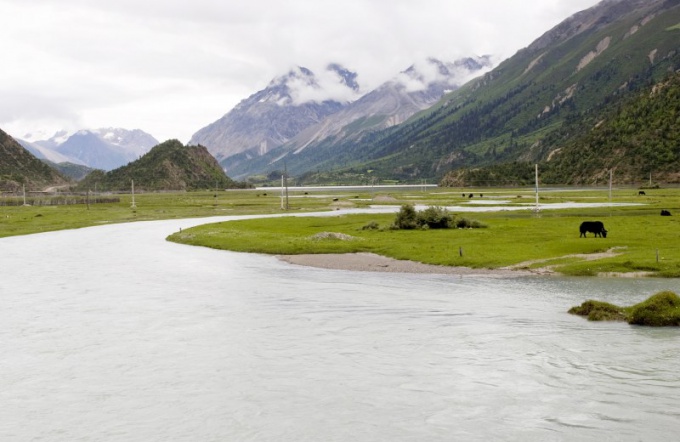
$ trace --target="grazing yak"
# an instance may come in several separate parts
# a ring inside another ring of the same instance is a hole
[[[607,234],[607,230],[604,227],[603,223],[600,221],[586,221],[581,223],[579,230],[580,230],[580,237],[587,237],[586,233],[590,232],[594,233],[595,237],[601,237],[606,238]]]
[[[671,216],[671,215],[670,211],[663,209],[662,209],[660,213],[661,216]]]

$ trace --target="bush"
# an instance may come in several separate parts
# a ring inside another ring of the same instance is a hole
[[[457,218],[455,221],[455,227],[460,228],[486,228],[489,227],[485,224],[477,220],[470,220],[466,218]]]
[[[371,221],[362,227],[362,230],[378,230],[379,228],[379,224],[375,221]]]
[[[418,227],[417,217],[417,213],[413,205],[407,204],[402,205],[397,215],[393,225],[397,229],[401,229],[410,230],[414,229]]]
[[[449,228],[453,218],[451,214],[444,208],[436,206],[431,206],[426,209],[417,213],[417,222],[418,226],[423,227],[427,226],[427,228],[438,229],[442,229]]]
[[[389,228],[395,230],[403,229],[410,230],[419,228],[422,229],[444,229],[452,227],[463,228],[487,228],[487,225],[477,220],[472,220],[464,218],[457,218],[444,208],[437,206],[431,206],[419,212],[415,210],[413,205],[407,204],[401,206],[394,222]]]

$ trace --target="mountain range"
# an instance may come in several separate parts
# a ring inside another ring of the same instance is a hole
[[[447,94],[439,101],[401,124],[384,129],[367,131],[356,137],[331,136],[314,142],[301,149],[299,144],[275,148],[260,158],[252,158],[249,165],[239,165],[232,175],[237,177],[285,169],[299,177],[298,182],[317,183],[380,179],[415,180],[440,180],[450,171],[483,167],[513,161],[540,162],[559,161],[558,151],[579,134],[592,129],[592,119],[606,114],[608,108],[626,97],[633,97],[645,88],[664,80],[680,67],[680,0],[605,0],[595,6],[570,17],[488,72]],[[584,176],[579,181],[589,181]]]
[[[330,138],[346,140],[355,139],[368,131],[378,130],[400,124],[416,113],[436,103],[445,93],[455,89],[475,75],[492,66],[487,56],[462,59],[452,63],[447,63],[431,58],[422,63],[413,65],[390,81],[362,95],[356,79],[359,75],[336,64],[329,65],[326,74],[318,76],[306,68],[299,67],[271,81],[267,87],[244,100],[222,118],[197,132],[188,143],[205,145],[229,173],[243,176],[257,170],[260,157],[270,158],[267,154],[280,146],[298,152],[316,143]]]
[[[675,104],[680,63],[680,0],[605,0],[570,17],[494,68],[487,57],[471,57],[448,63],[433,59],[409,68],[375,90],[363,92],[358,81],[359,75],[335,63],[317,74],[300,66],[273,80],[266,88],[252,95],[215,122],[196,132],[188,145],[205,145],[207,150],[232,177],[262,183],[286,170],[304,184],[372,182],[376,179],[420,182],[424,179],[450,185],[485,179],[485,185],[506,185],[512,177],[520,177],[536,162],[554,183],[596,183],[611,170],[616,172],[615,179],[633,183],[657,170],[660,180],[680,182],[680,162],[678,122]],[[51,140],[28,139],[37,155],[53,154],[79,164],[90,162],[105,170],[137,158],[146,147],[136,149],[122,147],[124,137],[108,129],[60,135]],[[14,153],[0,160],[0,164],[11,163]]]
[[[65,131],[61,131],[48,138],[40,135],[34,136],[29,135],[16,140],[38,158],[47,160],[53,163],[69,163],[87,166],[93,169],[111,170],[135,160],[159,143],[157,139],[140,129],[130,130],[119,128],[101,128],[93,130],[81,130],[72,134]]]

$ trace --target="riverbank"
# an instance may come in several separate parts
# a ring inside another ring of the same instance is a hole
[[[555,275],[560,273],[555,271],[555,266],[549,264],[550,260],[534,260],[510,266],[495,269],[483,268],[474,268],[459,266],[447,266],[427,264],[408,260],[399,260],[372,253],[360,252],[361,253],[277,255],[277,259],[291,264],[318,268],[340,270],[377,272],[425,274],[441,274],[465,276],[514,277],[533,275]],[[650,277],[655,275],[651,272],[601,272],[594,276],[631,278]],[[587,261],[592,261],[617,256],[617,249],[611,249],[605,252],[588,255],[570,255],[563,258],[578,258]],[[539,267],[530,267],[538,262],[547,264]]]
[[[291,264],[305,266],[328,269],[356,271],[425,274],[442,274],[466,276],[483,276],[500,277],[523,276],[541,273],[540,271],[531,271],[523,269],[493,269],[473,268],[458,266],[446,266],[427,264],[406,260],[399,260],[372,253],[326,254],[277,255],[277,259]]]

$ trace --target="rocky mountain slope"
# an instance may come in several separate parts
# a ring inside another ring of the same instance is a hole
[[[327,118],[297,135],[287,144],[287,148],[292,149],[297,153],[310,146],[325,141],[329,143],[357,139],[365,132],[388,128],[402,123],[416,113],[428,108],[441,99],[445,93],[450,92],[491,66],[489,56],[460,59],[453,63],[446,63],[430,57],[421,67],[413,65],[399,75]],[[326,140],[331,136],[333,140]]]
[[[221,163],[225,158],[242,153],[248,157],[259,156],[288,141],[302,130],[320,121],[327,116],[336,112],[357,96],[359,87],[356,81],[356,74],[336,64],[331,64],[323,75],[316,75],[308,69],[301,67],[293,69],[286,74],[271,81],[267,87],[244,100],[220,119],[196,132],[189,141],[190,145],[204,144]]]

